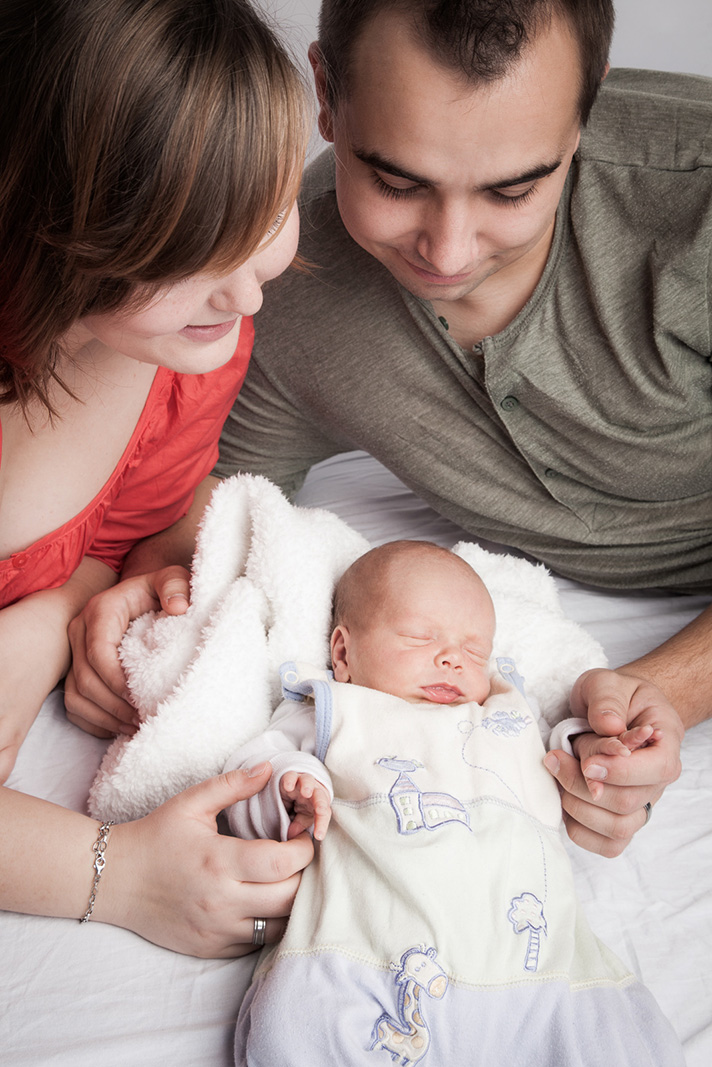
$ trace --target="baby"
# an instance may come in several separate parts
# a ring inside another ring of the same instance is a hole
[[[303,877],[285,939],[262,957],[240,1013],[236,1036],[236,1064],[270,1067],[377,1064],[426,1062],[434,1067],[500,1063],[682,1065],[680,1045],[651,996],[589,930],[575,899],[572,875],[560,833],[561,811],[557,786],[542,765],[544,751],[535,711],[528,704],[514,663],[503,657],[492,664],[495,612],[485,585],[466,562],[444,549],[424,542],[394,542],[365,554],[346,572],[336,591],[331,643],[333,676],[293,663],[282,668],[286,699],[274,714],[271,731],[244,747],[227,767],[271,761],[274,773],[263,794],[228,811],[231,828],[241,836],[291,836],[313,823],[319,852]],[[655,738],[634,730],[619,739],[600,739],[603,752],[620,755]]]

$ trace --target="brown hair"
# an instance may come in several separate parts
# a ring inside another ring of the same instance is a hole
[[[399,11],[412,16],[412,28],[416,38],[444,66],[459,73],[473,83],[494,81],[503,77],[519,58],[524,48],[549,21],[553,15],[560,14],[567,20],[579,47],[581,58],[581,80],[579,107],[582,125],[586,123],[606,69],[614,24],[613,0],[323,0],[319,22],[319,45],[326,75],[328,100],[333,110],[348,91],[351,51],[359,34],[373,17],[384,10]]]
[[[0,126],[0,401],[26,405],[35,396],[51,411],[48,388],[54,378],[63,335],[82,315],[112,311],[127,304],[147,302],[161,286],[206,270],[226,273],[253,255],[278,214],[295,197],[310,126],[310,107],[304,83],[272,31],[245,0],[5,0],[0,31],[0,97],[5,101]]]

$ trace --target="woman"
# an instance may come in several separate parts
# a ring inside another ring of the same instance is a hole
[[[180,519],[215,461],[221,424],[244,379],[262,284],[286,268],[296,249],[298,221],[294,203],[308,127],[304,88],[282,49],[245,0],[8,0],[0,29],[0,77],[6,102],[0,132],[0,339],[0,782],[4,782],[41,703],[70,665],[66,626],[93,594],[112,585],[132,544]],[[93,820],[0,788],[0,907],[33,913],[94,918],[125,926],[160,944],[198,955],[236,955],[251,938],[254,914],[269,917],[267,936],[277,936],[311,847],[307,840],[260,857],[239,841],[228,850],[215,831],[215,815],[234,793],[250,793],[264,783],[236,777],[189,790],[144,820],[113,828],[106,876],[92,865],[92,842],[107,843]]]

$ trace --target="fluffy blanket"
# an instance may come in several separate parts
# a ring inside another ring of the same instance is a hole
[[[332,590],[343,571],[370,546],[363,537],[330,512],[292,506],[272,483],[261,477],[238,475],[217,486],[202,522],[192,569],[190,608],[183,617],[150,613],[133,622],[119,650],[130,690],[144,721],[136,736],[116,739],[107,751],[90,793],[89,810],[93,817],[121,821],[142,816],[184,788],[221,771],[232,751],[265,728],[281,696],[279,666],[288,659],[328,665]],[[567,697],[574,680],[585,669],[607,663],[600,645],[580,627],[563,615],[554,581],[546,568],[512,556],[489,553],[476,544],[461,542],[454,550],[479,572],[491,592],[497,615],[494,655],[512,656],[550,725],[567,714]]]

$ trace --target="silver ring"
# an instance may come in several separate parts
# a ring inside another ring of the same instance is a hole
[[[266,919],[262,918],[255,918],[254,922],[252,939],[252,943],[257,946],[263,946],[265,943],[266,925],[267,925]]]
[[[644,805],[645,817],[645,821],[644,826],[647,825],[650,820],[652,812],[652,804],[649,802]]]

